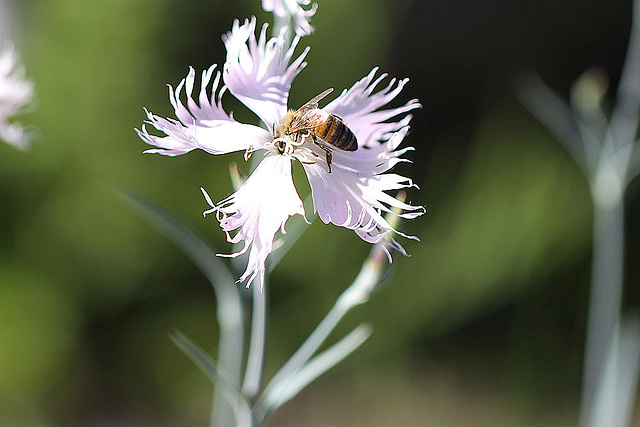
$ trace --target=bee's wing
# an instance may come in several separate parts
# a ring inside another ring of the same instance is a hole
[[[302,109],[302,108],[297,111],[293,120],[292,120],[288,129],[288,132],[292,134],[299,132],[303,132],[314,128],[323,123],[317,113],[318,110],[315,108],[308,108]]]
[[[290,134],[296,134],[294,133],[309,131],[316,128],[324,123],[324,119],[317,113],[324,111],[316,109],[309,109],[307,110],[299,111],[296,118],[292,121],[288,130]],[[327,150],[333,151],[335,148],[317,136],[316,134],[313,141]]]
[[[298,111],[304,110],[308,110],[318,108],[318,105],[319,101],[325,97],[333,91],[333,88],[329,88],[324,91],[310,100],[299,109]]]

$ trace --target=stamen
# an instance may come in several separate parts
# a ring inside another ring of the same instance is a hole
[[[253,145],[250,145],[247,149],[244,154],[244,160],[247,161],[248,161],[252,154],[254,150]]]

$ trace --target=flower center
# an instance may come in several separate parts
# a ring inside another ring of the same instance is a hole
[[[273,147],[272,151],[274,151],[281,155],[285,155],[294,157],[303,163],[308,164],[316,163],[318,155],[305,143],[307,141],[308,135],[299,134],[295,135],[284,133],[283,135],[276,137],[269,145]]]
[[[287,139],[281,138],[277,138],[272,142],[275,148],[279,154],[283,155],[289,155],[289,156],[293,155],[296,149],[296,145],[293,141],[288,138]]]

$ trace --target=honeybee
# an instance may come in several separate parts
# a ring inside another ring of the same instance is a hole
[[[357,139],[351,130],[346,126],[341,118],[318,107],[318,102],[334,90],[329,88],[306,103],[296,111],[290,110],[281,121],[275,133],[277,139],[281,141],[281,145],[276,145],[282,154],[285,150],[286,142],[290,142],[295,146],[300,145],[307,137],[311,137],[314,143],[320,147],[325,153],[329,173],[331,174],[332,150],[337,149],[345,151],[355,151],[358,147]]]

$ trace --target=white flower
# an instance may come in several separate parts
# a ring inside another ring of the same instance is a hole
[[[304,36],[309,35],[313,32],[313,28],[308,21],[315,13],[317,9],[317,4],[315,3],[307,10],[303,9],[302,6],[306,6],[310,4],[310,0],[262,0],[263,9],[268,12],[272,12],[277,18],[288,21],[290,16],[293,21],[294,31],[299,36]]]
[[[30,141],[29,133],[19,124],[9,122],[9,118],[19,112],[31,102],[34,93],[33,84],[25,79],[25,74],[23,69],[18,66],[18,57],[12,44],[5,42],[0,47],[0,138],[16,148],[23,149],[28,148]]]
[[[399,94],[408,80],[392,80],[382,89],[375,91],[386,75],[376,77],[377,68],[326,105],[322,110],[340,117],[357,139],[358,149],[354,151],[331,149],[332,157],[328,165],[327,147],[314,143],[312,135],[284,133],[281,122],[287,113],[287,100],[292,80],[306,65],[304,60],[307,50],[293,60],[293,52],[300,37],[288,45],[283,34],[267,40],[265,25],[256,40],[254,18],[241,25],[236,20],[232,30],[223,38],[227,51],[227,58],[222,71],[213,76],[215,65],[203,72],[197,104],[194,97],[195,72],[192,68],[175,90],[170,87],[169,94],[178,120],[161,118],[147,111],[148,123],[165,136],[150,135],[145,125],[137,132],[145,142],[156,147],[145,152],[176,156],[198,148],[214,154],[245,150],[245,159],[255,152],[261,156],[261,162],[252,174],[235,193],[217,204],[202,190],[210,207],[204,214],[215,213],[230,243],[244,243],[243,249],[229,256],[236,256],[249,251],[248,267],[240,279],[249,287],[256,277],[263,286],[265,260],[271,251],[275,232],[282,230],[289,216],[304,215],[303,205],[293,184],[291,172],[294,158],[301,162],[310,184],[314,209],[322,221],[352,229],[364,240],[371,243],[379,242],[392,232],[411,238],[395,231],[382,216],[394,208],[404,211],[397,216],[410,219],[423,213],[425,209],[404,203],[385,193],[413,186],[411,179],[386,172],[397,163],[407,161],[400,156],[412,148],[397,149],[408,132],[411,117],[408,112],[420,106],[416,98],[399,107],[382,109]],[[248,107],[262,120],[264,127],[238,123],[222,109],[222,96],[227,90]],[[391,246],[405,254],[403,247],[390,237]],[[180,99],[184,88],[186,93],[187,106]],[[225,84],[219,89],[221,74]],[[211,83],[211,94],[207,89]]]

